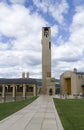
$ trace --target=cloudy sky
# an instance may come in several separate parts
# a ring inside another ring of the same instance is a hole
[[[78,71],[83,71],[84,73],[84,0],[0,0],[0,77],[3,78],[8,78],[21,77],[21,73],[24,72],[29,72],[31,78],[41,78],[41,61],[42,49],[41,42],[42,32],[42,27],[47,25],[51,27],[51,31],[52,53],[52,76],[59,79],[60,75],[65,71],[72,70],[77,67]]]

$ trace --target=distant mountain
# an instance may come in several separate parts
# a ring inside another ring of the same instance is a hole
[[[37,86],[41,87],[42,85],[42,79],[36,79],[37,83]],[[55,87],[56,85],[56,87],[60,87],[60,80],[59,79],[55,79],[56,83]]]

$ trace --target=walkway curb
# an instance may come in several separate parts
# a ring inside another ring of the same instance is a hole
[[[56,117],[56,121],[58,126],[58,130],[64,130],[63,126],[62,125],[61,121],[58,114],[57,110],[56,110],[53,98],[52,97],[53,103],[53,105]]]

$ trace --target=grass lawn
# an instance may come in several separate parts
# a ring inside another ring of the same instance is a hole
[[[31,97],[31,98],[21,101],[12,102],[6,103],[0,103],[0,120],[1,120],[14,113],[26,106],[35,100],[37,97]]]
[[[54,102],[56,107],[62,123],[64,128],[64,130],[84,130],[84,99],[55,99],[54,97]]]

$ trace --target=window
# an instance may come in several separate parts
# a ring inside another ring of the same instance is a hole
[[[51,42],[49,42],[49,49],[51,49]]]
[[[48,31],[44,31],[44,36],[48,37]]]
[[[0,86],[0,92],[2,92],[2,86]]]
[[[80,79],[83,79],[83,76],[82,75],[78,75],[79,80]]]
[[[47,72],[47,77],[51,77],[51,72]]]
[[[28,87],[28,92],[33,92],[33,87]]]
[[[83,78],[81,74],[81,80]]]
[[[48,27],[44,28],[44,36],[48,37],[48,28],[46,28]]]
[[[8,87],[8,92],[12,92],[12,88],[9,84]]]
[[[78,75],[79,80],[80,79],[80,75]]]

